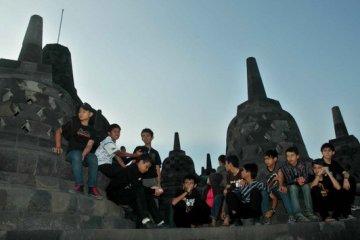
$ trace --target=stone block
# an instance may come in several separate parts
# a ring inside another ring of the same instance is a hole
[[[27,209],[31,196],[32,195],[34,191],[32,189],[24,188],[8,188],[10,189],[6,189],[7,193],[7,197],[6,210],[17,212],[22,212],[27,211]]]
[[[88,216],[82,215],[81,218],[81,229],[96,229],[103,228],[103,224],[102,217],[100,216]]]
[[[1,142],[0,140],[0,145],[6,147],[13,147],[17,137],[16,134],[13,133],[0,131],[0,136]]]
[[[52,228],[54,229],[69,230],[80,229],[80,222],[81,216],[77,215],[62,214],[59,214],[55,215]]]
[[[42,190],[36,190],[32,195],[29,202],[27,210],[29,211],[46,212],[51,212],[51,206],[52,196],[50,192]]]
[[[0,148],[0,171],[12,172],[16,172],[17,168],[18,156],[17,151],[14,149],[8,149],[1,147]]]
[[[55,164],[56,169],[55,176],[58,177],[68,180],[74,181],[73,180],[73,178],[71,164],[66,161],[65,160],[65,154],[61,154],[63,155],[57,156],[56,165]]]
[[[43,138],[39,137],[38,139],[39,143],[38,141],[39,145],[38,143],[39,147],[41,147],[47,149],[50,151],[51,151],[51,148],[55,146],[55,144],[53,140],[54,139]]]
[[[96,200],[85,195],[78,195],[78,211],[82,214],[89,214],[93,212],[94,210],[95,202]]]
[[[3,189],[0,189],[0,210],[4,210],[6,208],[7,198],[7,191]]]
[[[120,217],[124,217],[125,216],[125,212],[123,208],[108,200],[104,200],[106,201],[106,216]]]
[[[53,215],[46,213],[37,213],[39,212],[33,213],[25,212],[21,220],[22,224],[18,226],[18,229],[31,230],[43,230],[52,229],[53,223]]]
[[[3,230],[12,230],[17,229],[17,227],[19,219],[19,215],[17,212],[1,211],[0,212],[0,229]]]
[[[38,159],[36,171],[36,175],[45,176],[54,176],[56,171],[56,161],[53,161],[55,160],[50,158],[53,157],[53,153],[46,153],[43,152],[39,154]]]
[[[51,211],[55,213],[64,213],[68,211],[69,209],[70,202],[73,197],[73,196],[67,193],[57,192],[52,192],[51,195],[52,195],[51,200]],[[74,210],[74,206],[73,205],[70,209]]]
[[[37,148],[38,144],[38,137],[36,136],[32,136],[28,134],[24,134],[20,133],[22,134],[18,134],[17,139],[17,147],[21,149],[23,148],[26,149],[34,149],[35,145]]]
[[[37,166],[38,156],[38,152],[34,151],[26,150],[18,150],[18,158],[17,169],[16,171],[20,173],[34,174]]]
[[[61,181],[58,179],[53,177],[47,176],[36,176],[35,179],[36,183],[36,187],[42,189],[60,190],[60,186],[59,186]]]
[[[35,186],[35,176],[31,174],[13,173],[8,173],[8,183],[15,184],[23,184],[27,186]]]
[[[63,233],[61,230],[51,230],[47,231],[41,230],[33,230],[31,231],[13,231],[7,232],[6,236],[6,240],[35,240],[33,239],[40,240],[44,239],[60,240]]]
[[[103,228],[106,229],[124,229],[135,228],[136,226],[135,222],[133,222],[127,219],[116,217],[104,217],[103,220]]]

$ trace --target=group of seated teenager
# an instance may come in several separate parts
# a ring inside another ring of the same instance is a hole
[[[108,135],[95,149],[94,145],[97,139],[96,133],[90,122],[95,112],[87,102],[80,106],[77,117],[76,116],[56,130],[55,135],[55,147],[51,150],[58,154],[63,152],[61,141],[63,136],[68,142],[68,148],[66,154],[66,160],[71,163],[73,174],[75,181],[74,187],[69,190],[70,193],[75,193],[84,194],[83,166],[88,167],[88,195],[98,200],[104,199],[100,192],[96,187],[98,170],[111,180],[106,190],[107,198],[117,204],[130,205],[134,211],[137,217],[136,221],[138,226],[153,224],[160,226],[164,225],[156,200],[163,192],[160,183],[160,172],[161,160],[158,152],[152,148],[151,143],[153,137],[153,133],[151,129],[146,128],[141,131],[141,137],[145,145],[136,147],[133,154],[118,150],[116,143],[120,136],[121,129],[119,125],[115,124],[111,124],[108,129]]]
[[[252,218],[255,224],[270,224],[280,198],[287,212],[289,223],[311,221],[318,221],[317,212],[323,221],[335,221],[341,218],[353,218],[351,214],[351,205],[354,201],[356,190],[355,181],[333,158],[335,151],[333,146],[327,143],[321,147],[322,157],[311,162],[301,159],[297,147],[290,147],[285,151],[286,161],[278,162],[278,153],[274,150],[268,150],[264,155],[264,161],[265,167],[258,171],[258,166],[254,163],[248,163],[239,168],[239,158],[233,155],[229,156],[220,155],[219,160],[220,165],[216,173],[212,173],[207,180],[207,184],[203,191],[197,191],[197,178],[191,175],[185,176],[182,187],[176,195],[171,200],[174,216],[173,221],[177,227],[196,227],[206,224],[213,226],[220,224],[227,226],[231,224],[241,224],[241,219]],[[160,172],[161,160],[158,152],[150,146],[154,133],[148,128],[142,129],[141,136],[145,146],[136,147],[133,154],[117,149],[115,141],[119,139],[121,128],[116,124],[109,125],[108,136],[101,142],[97,148],[93,149],[96,138],[95,132],[89,123],[94,111],[89,104],[83,103],[80,108],[77,116],[56,130],[54,152],[59,154],[63,152],[61,138],[65,137],[68,141],[66,160],[71,163],[75,182],[74,187],[68,192],[84,194],[83,166],[88,167],[88,195],[99,200],[104,199],[96,187],[98,170],[111,179],[106,191],[108,199],[118,204],[131,206],[137,217],[136,221],[139,226],[153,224],[157,226],[163,226],[164,222],[159,210],[157,199],[163,192],[160,182]],[[301,190],[303,201],[298,198]],[[304,203],[305,208],[302,208],[300,202]]]
[[[205,188],[202,193],[198,192],[196,177],[189,175],[184,178],[183,189],[173,198],[172,203],[174,211],[174,222],[177,227],[195,227],[205,225],[217,226],[242,225],[242,219],[250,219],[253,224],[271,224],[271,220],[276,212],[278,200],[281,200],[288,215],[288,223],[316,221],[322,220],[328,222],[336,221],[340,219],[350,219],[354,218],[351,214],[351,206],[354,201],[356,190],[355,180],[333,158],[335,150],[331,144],[326,143],[321,146],[322,158],[311,161],[306,161],[300,158],[299,152],[296,147],[290,147],[285,151],[286,161],[282,162],[278,161],[278,154],[276,150],[269,150],[265,152],[263,161],[265,165],[260,171],[255,163],[248,163],[239,168],[239,159],[234,155],[226,157],[222,154],[219,158],[219,167],[216,173],[210,174]]]

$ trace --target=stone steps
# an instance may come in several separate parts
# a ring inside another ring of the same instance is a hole
[[[360,219],[330,223],[319,222],[288,224],[277,224],[265,226],[257,226],[223,227],[212,228],[206,227],[202,228],[190,229],[173,228],[169,229],[96,229],[41,231],[37,230],[31,231],[0,231],[0,240],[47,239],[70,240],[95,240],[100,239],[115,240],[119,239],[134,240],[142,239],[153,240],[204,240],[237,239],[278,240],[299,239],[350,240],[359,239],[360,233]]]
[[[73,181],[60,178],[51,176],[41,176],[24,173],[8,172],[0,171],[0,184],[6,185],[9,184],[16,186],[16,185],[23,186],[32,187],[43,190],[56,191],[66,192],[67,193],[69,189],[73,187]],[[105,176],[98,172],[98,180],[99,190],[104,194],[105,194],[104,190],[107,185],[104,180]],[[83,179],[87,179],[86,175]],[[108,182],[107,178],[106,182]]]
[[[119,229],[123,228],[127,229],[131,228],[135,228],[135,223],[127,219],[118,217],[106,216],[98,216],[83,214],[56,213],[36,212],[22,212],[6,211],[0,210],[0,229],[4,231],[33,230],[70,230],[93,229]]]
[[[64,229],[103,228],[127,228],[135,227],[134,223],[129,220],[125,219],[125,213],[123,209],[105,198],[102,200],[97,200],[84,194],[71,194],[67,191],[72,187],[73,182],[59,178],[47,176],[35,176],[30,174],[26,174],[7,172],[0,172],[0,229],[44,229]],[[104,190],[100,190],[103,195]]]

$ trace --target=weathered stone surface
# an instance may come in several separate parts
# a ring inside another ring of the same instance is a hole
[[[0,147],[0,170],[2,171],[6,171],[15,172],[17,168],[17,161],[18,159],[17,152],[13,150],[9,150],[6,148],[4,148]]]
[[[53,209],[50,208],[52,207],[51,205],[52,195],[47,191],[42,190],[38,190],[33,193],[29,202],[28,209],[28,211],[48,212],[49,212]]]
[[[3,189],[0,189],[0,210],[4,210],[6,208],[7,198],[7,191]]]
[[[116,240],[120,238],[130,240],[134,239],[161,240],[206,240],[233,239],[248,239],[271,240],[275,239],[280,240],[298,239],[351,240],[356,239],[360,235],[359,220],[352,221],[329,223],[307,223],[290,225],[288,224],[282,224],[266,226],[254,226],[226,228],[204,228],[182,229],[100,229],[72,230],[38,231],[7,231],[6,234],[0,234],[4,240],[41,239],[81,240],[94,240],[99,239]]]
[[[238,106],[237,115],[232,120],[229,125],[227,133],[227,138],[226,155],[236,155],[240,160],[240,165],[247,163],[257,163],[261,169],[265,166],[262,162],[264,152],[269,149],[276,149],[279,153],[280,160],[284,160],[284,152],[290,146],[296,145],[300,151],[300,155],[304,158],[309,158],[298,127],[293,117],[287,112],[283,110],[279,102],[273,99],[267,98],[260,74],[256,62],[255,58],[247,58],[248,82],[248,100]]]
[[[335,148],[335,153],[334,160],[340,163],[340,165],[349,171],[351,175],[355,178],[358,183],[360,182],[360,144],[357,138],[353,135],[349,135],[339,107],[337,106],[332,108],[335,134],[336,138],[329,140],[329,143],[333,144]]]
[[[38,157],[38,156],[36,153],[36,152],[25,150],[22,150],[18,151],[18,163],[16,172],[23,173],[34,174],[37,167]]]

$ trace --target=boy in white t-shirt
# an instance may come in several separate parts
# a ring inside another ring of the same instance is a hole
[[[113,178],[117,176],[121,172],[121,168],[126,167],[121,157],[129,157],[136,158],[142,155],[141,151],[138,151],[133,154],[125,152],[120,151],[116,146],[116,140],[118,140],[120,136],[121,129],[118,124],[111,124],[108,129],[108,134],[109,136],[104,139],[100,144],[95,153],[98,159],[98,170],[108,177]],[[113,163],[113,158],[117,161]]]

